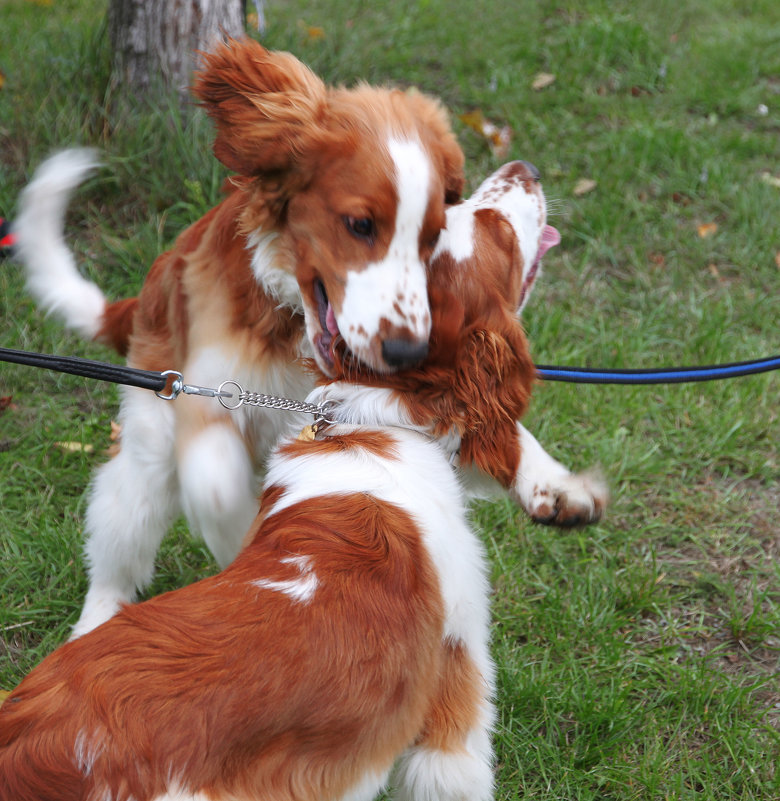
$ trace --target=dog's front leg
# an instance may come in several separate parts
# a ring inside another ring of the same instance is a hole
[[[608,490],[597,472],[587,471],[579,473],[573,473],[549,455],[530,432],[518,422],[517,427],[518,442],[520,449],[520,460],[514,483],[510,489],[510,494],[535,521],[563,526],[592,523],[600,519],[608,501]]]
[[[253,463],[245,441],[226,413],[215,417],[203,415],[202,398],[178,398],[177,421],[177,459],[182,508],[192,529],[201,535],[220,566],[225,567],[234,559],[240,549],[244,536],[258,512],[259,504]]]

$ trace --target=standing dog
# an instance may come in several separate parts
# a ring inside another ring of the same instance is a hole
[[[178,368],[190,383],[214,386],[228,378],[268,394],[303,398],[314,384],[300,357],[313,357],[322,372],[332,374],[334,345],[341,342],[364,365],[382,374],[419,362],[426,353],[431,329],[425,270],[445,221],[445,206],[458,200],[462,185],[462,155],[439,105],[421,94],[360,86],[352,90],[330,89],[290,54],[272,53],[250,40],[229,42],[207,57],[194,89],[216,124],[215,154],[237,174],[227,198],[181,235],[173,248],[156,259],[138,297],[109,304],[96,286],[81,277],[62,238],[62,220],[68,194],[95,162],[86,151],[68,151],[47,162],[23,193],[16,228],[19,255],[26,265],[29,288],[42,307],[85,336],[114,345],[135,368],[158,371]],[[284,425],[278,411],[244,407],[232,414],[205,399],[182,396],[173,404],[164,404],[145,390],[122,388],[119,418],[123,437],[118,454],[96,471],[86,515],[86,551],[91,583],[74,636],[82,635],[110,617],[151,579],[158,545],[173,520],[183,512],[223,567],[231,561],[257,509],[257,472]],[[512,488],[523,506],[536,518],[564,522],[598,519],[605,499],[602,488],[553,461],[523,428],[521,452],[534,458],[534,474],[522,462]],[[459,246],[468,247],[468,231],[458,235]]]
[[[428,273],[433,327],[425,363],[393,373],[372,371],[341,342],[333,351],[332,375],[310,398],[326,406],[328,421],[313,440],[284,438],[270,458],[260,512],[237,559],[220,574],[123,610],[102,626],[55,651],[25,679],[0,708],[0,797],[21,801],[131,801],[372,799],[390,780],[400,798],[482,801],[492,798],[492,665],[490,660],[488,591],[483,550],[467,523],[466,496],[451,463],[454,453],[510,483],[517,467],[516,421],[525,411],[536,374],[516,312],[524,293],[524,282],[546,235],[543,192],[530,165],[520,162],[503,167],[487,184],[493,205],[466,204],[457,212],[460,223],[469,225],[474,248],[464,255],[459,228],[445,230]]]

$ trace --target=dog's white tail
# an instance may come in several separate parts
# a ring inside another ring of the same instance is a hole
[[[66,244],[63,235],[65,210],[71,193],[92,169],[99,165],[95,151],[87,149],[72,149],[56,154],[40,165],[31,181],[21,193],[18,212],[12,228],[17,236],[16,255],[25,264],[27,289],[46,313],[55,315],[69,328],[90,339],[98,333],[106,304],[106,300],[101,290],[79,273],[72,253]]]

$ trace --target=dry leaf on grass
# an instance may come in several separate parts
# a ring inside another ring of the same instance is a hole
[[[0,690],[0,705],[3,705],[2,704],[5,700],[11,693],[10,691]]]
[[[531,86],[534,91],[540,91],[552,85],[556,80],[556,76],[553,74],[541,72],[536,75],[533,80]]]
[[[111,428],[110,439],[112,444],[106,449],[106,455],[112,458],[119,453],[120,449],[121,425],[113,420],[110,421]]]
[[[780,178],[774,175],[767,171],[763,171],[760,175],[762,181],[776,188],[780,188]]]
[[[323,40],[326,36],[324,27],[307,25],[304,21],[300,20],[298,22],[298,27],[305,37],[307,42],[311,42]]]
[[[480,109],[459,115],[459,119],[486,140],[493,154],[498,158],[503,158],[507,155],[511,142],[511,128],[507,125],[500,128],[490,121],[486,119]]]
[[[707,266],[710,273],[715,279],[721,283],[725,283],[725,280],[722,276],[716,264],[711,263]]]
[[[578,197],[582,196],[591,192],[597,187],[597,183],[594,179],[584,178],[578,181],[573,190],[573,194]]]
[[[717,232],[718,228],[717,223],[711,222],[707,223],[702,223],[697,226],[697,232],[699,237],[703,239],[713,236]]]
[[[64,451],[76,453],[80,452],[89,454],[94,452],[94,446],[88,443],[84,443],[73,441],[59,441],[54,443],[56,447],[57,447]]]

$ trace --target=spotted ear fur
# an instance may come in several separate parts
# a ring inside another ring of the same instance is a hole
[[[464,410],[465,424],[461,440],[460,460],[462,464],[473,465],[486,474],[491,475],[505,487],[510,487],[515,478],[520,456],[515,424],[527,409],[536,375],[526,338],[518,321],[513,318],[497,329],[474,328],[467,332],[465,341],[458,351],[454,390],[459,406]]]

